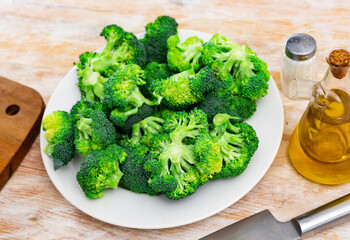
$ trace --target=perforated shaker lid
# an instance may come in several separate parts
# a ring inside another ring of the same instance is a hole
[[[303,33],[298,33],[289,37],[286,43],[285,50],[285,54],[290,58],[294,60],[302,61],[307,60],[311,58],[315,55],[316,51],[316,43],[315,39],[311,36]]]

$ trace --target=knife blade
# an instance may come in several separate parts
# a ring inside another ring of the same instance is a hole
[[[301,236],[307,233],[314,233],[318,230],[320,230],[329,224],[349,216],[350,216],[350,194],[348,194],[316,209],[285,222],[280,222],[273,216],[269,210],[266,210],[239,221],[200,239],[203,240],[251,240],[255,239],[264,240],[293,240],[300,239]]]
[[[226,227],[203,238],[203,240],[244,240],[260,239],[279,240],[283,239],[294,240],[299,239],[301,235],[297,230],[297,226],[291,221],[283,223],[279,221],[273,216],[269,210],[266,210],[261,212]]]

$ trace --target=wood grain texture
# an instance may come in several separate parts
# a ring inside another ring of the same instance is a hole
[[[0,190],[4,186],[27,153],[35,139],[40,131],[40,125],[44,108],[44,104],[42,99],[38,92],[33,89],[13,81],[0,77],[0,94],[1,98],[0,105],[0,184]]]
[[[213,33],[222,33],[242,44],[248,44],[263,59],[267,62],[273,77],[280,89],[281,54],[286,38],[293,33],[300,32],[311,34],[317,40],[320,78],[326,70],[325,57],[329,49],[338,46],[350,46],[350,28],[349,1],[310,0],[306,1],[230,0],[164,0],[142,1],[87,0],[83,1],[55,0],[40,1],[0,0],[0,74],[36,89],[43,97],[46,103],[59,82],[77,60],[80,53],[97,49],[105,42],[98,35],[103,26],[113,23],[123,26],[127,31],[140,32],[144,30],[144,26],[159,15],[169,15],[176,18],[181,29],[190,29]],[[46,174],[40,154],[39,140],[37,139],[14,175],[0,193],[0,238],[9,239],[96,239],[105,238],[128,239],[196,239],[248,216],[268,208],[282,222],[348,193],[350,184],[335,186],[326,186],[313,183],[305,179],[296,172],[289,161],[287,153],[289,139],[307,104],[307,101],[292,101],[282,96],[285,113],[285,128],[281,146],[274,162],[265,176],[246,196],[225,210],[207,219],[181,227],[161,230],[141,230],[124,228],[105,224],[86,215],[67,202],[55,188]],[[350,222],[346,222],[308,238],[317,240],[350,239]]]

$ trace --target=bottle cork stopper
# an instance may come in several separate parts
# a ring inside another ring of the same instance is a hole
[[[350,60],[350,54],[347,50],[343,49],[336,49],[338,50],[333,50],[330,54],[327,60],[330,66],[330,69],[334,77],[340,79],[345,77],[348,71],[350,64],[349,66]]]

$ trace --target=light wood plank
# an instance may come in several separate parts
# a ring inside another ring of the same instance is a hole
[[[170,15],[176,18],[181,29],[190,29],[213,33],[222,33],[243,44],[249,44],[268,64],[276,83],[280,87],[279,75],[282,49],[286,38],[296,32],[304,32],[313,35],[318,42],[320,70],[319,76],[323,76],[326,66],[324,59],[328,50],[336,46],[350,46],[350,16],[348,12],[350,5],[349,1],[315,1],[276,1],[186,0],[122,1],[105,0],[101,1],[88,0],[84,1],[54,0],[45,1],[33,0],[28,1],[4,0],[0,2],[0,75],[29,86],[39,91],[46,103],[57,85],[77,60],[80,53],[97,49],[105,42],[98,35],[102,27],[111,23],[116,23],[133,32],[141,32],[147,22],[153,20],[159,15]],[[286,220],[348,193],[350,184],[335,186],[325,186],[312,183],[300,176],[290,164],[287,154],[288,143],[290,136],[306,106],[307,101],[291,101],[282,95],[285,112],[285,129],[280,149],[272,166],[258,185],[239,201],[223,211],[209,218],[189,225],[176,228],[159,230],[144,230],[130,229],[109,225],[89,217],[68,203],[57,191],[46,174],[40,154],[38,138],[9,182],[0,193],[0,238],[17,239],[29,238],[33,239],[72,238],[94,239],[101,238],[136,239],[196,239],[250,215],[268,208],[281,220]],[[335,227],[306,239],[350,239],[350,222]]]

